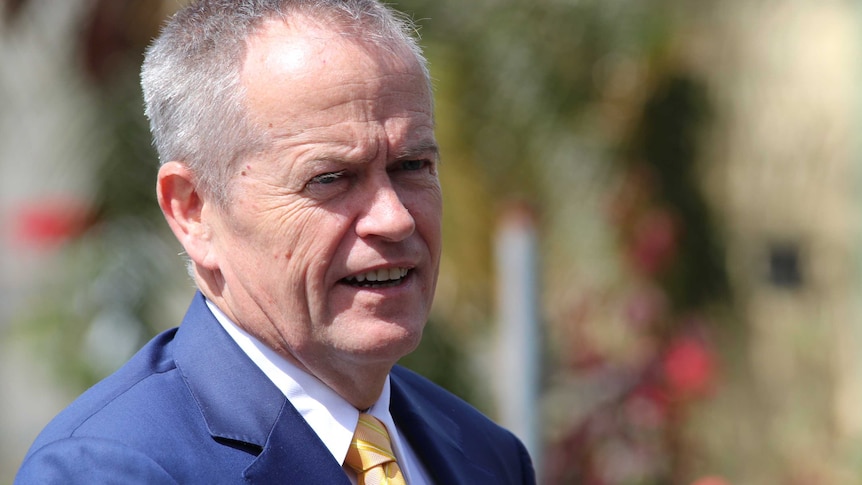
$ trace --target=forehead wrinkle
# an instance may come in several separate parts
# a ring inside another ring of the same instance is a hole
[[[393,99],[397,100],[415,96],[416,92],[413,88],[417,84],[408,84],[411,80],[409,75],[394,76],[390,75],[371,78],[373,85],[369,86],[368,77],[361,81],[347,81],[338,86],[325,87],[319,91],[321,93],[347,91],[343,99],[330,100],[329,104],[321,104],[318,108],[318,112],[323,113],[349,106],[351,112],[363,115],[355,121],[369,121],[376,120],[383,121],[389,118],[399,118],[406,115],[419,114],[428,114],[422,109],[410,109],[406,106],[401,106],[397,103],[391,103],[386,100]],[[389,81],[393,77],[397,78],[398,82]],[[427,110],[431,110],[429,100]],[[319,94],[320,98],[324,98],[323,94]],[[395,106],[399,106],[396,111]]]
[[[302,150],[307,156],[305,163],[311,162],[362,163],[376,159],[380,154],[381,146],[386,144],[380,142],[380,136],[357,137],[353,136],[346,136],[342,138],[321,140],[311,136],[306,139],[302,139],[301,135],[285,137],[291,145],[290,149],[295,150],[302,146],[307,146],[307,150]]]
[[[351,114],[344,118],[343,123],[355,123],[378,122],[384,124],[389,120],[414,118],[418,115],[432,117],[427,111],[421,108],[413,109],[405,106],[395,107],[398,103],[381,102],[381,99],[390,98],[399,98],[403,95],[409,97],[413,93],[408,89],[391,89],[384,92],[382,96],[371,93],[358,97],[341,100],[337,99],[333,100],[325,94],[329,91],[340,91],[345,86],[337,87],[325,88],[319,91],[319,104],[306,122],[288,116],[283,121],[290,125],[291,130],[278,135],[279,138],[325,127],[326,126],[315,126],[313,118],[318,115],[324,115],[333,111],[345,110]],[[345,85],[363,87],[363,83],[356,82]],[[353,90],[354,95],[359,90]],[[330,102],[324,104],[324,99]]]
[[[370,111],[388,108],[379,106],[373,98],[362,98],[353,110],[353,115],[332,124],[326,123],[320,124],[310,123],[298,124],[288,119],[285,123],[269,127],[270,139],[277,145],[294,145],[317,144],[327,145],[335,151],[365,152],[367,147],[376,146],[382,144],[388,147],[395,147],[400,159],[404,155],[424,155],[431,151],[435,156],[439,152],[433,134],[433,121],[425,110],[418,109],[405,109],[397,113],[372,114]],[[316,112],[323,113],[352,103],[334,103],[327,107]],[[374,154],[380,153],[378,147]]]

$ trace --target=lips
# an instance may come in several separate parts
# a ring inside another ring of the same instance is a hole
[[[361,273],[344,278],[342,282],[350,285],[371,288],[387,287],[397,285],[403,281],[410,272],[410,268],[404,267],[393,267],[391,268],[382,268]]]

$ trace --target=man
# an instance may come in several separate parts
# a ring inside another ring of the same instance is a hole
[[[180,327],[157,336],[123,368],[84,394],[42,431],[24,461],[15,483],[376,483],[373,474],[386,483],[495,484],[534,483],[532,464],[521,442],[457,398],[394,363],[417,346],[432,303],[441,249],[441,199],[429,77],[420,50],[408,33],[409,25],[374,0],[202,0],[177,13],[148,51],[142,73],[147,112],[162,163],[157,182],[158,199],[168,223],[185,250],[199,291]],[[383,463],[368,463],[367,449],[376,448]]]

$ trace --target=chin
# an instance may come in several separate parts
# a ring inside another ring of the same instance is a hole
[[[390,360],[394,362],[416,349],[421,341],[424,325],[407,326],[387,322],[382,324],[378,323],[370,325],[363,330],[364,337],[359,341],[355,341],[355,352],[370,357],[375,356],[383,360]]]

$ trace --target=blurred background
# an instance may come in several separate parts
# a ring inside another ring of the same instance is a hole
[[[862,11],[858,2],[771,0],[401,0],[395,6],[417,19],[434,78],[445,203],[445,248],[436,304],[422,347],[403,362],[461,395],[520,435],[531,449],[543,484],[862,484],[862,277],[860,100]],[[26,449],[46,422],[84,389],[112,371],[157,332],[179,323],[194,290],[154,199],[156,159],[144,119],[137,78],[143,49],[181,0],[0,0],[0,483],[10,483]]]

